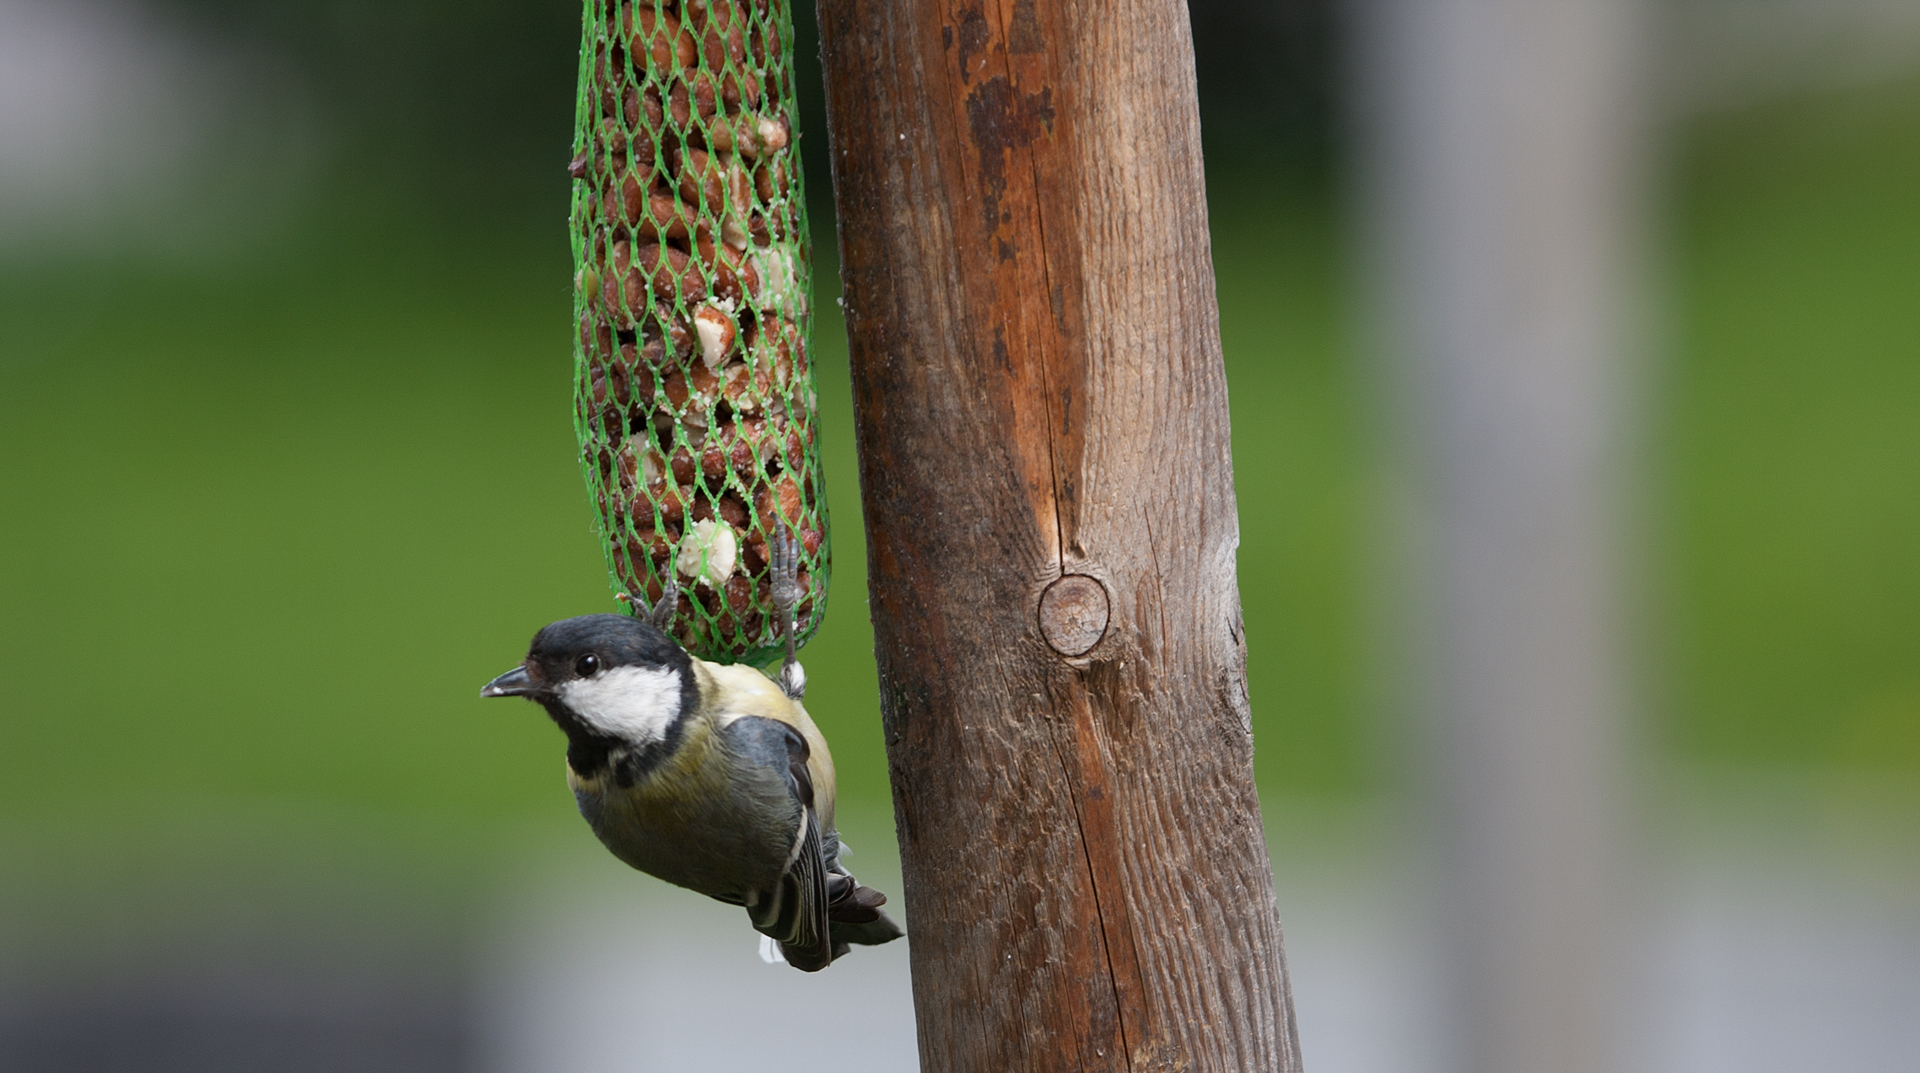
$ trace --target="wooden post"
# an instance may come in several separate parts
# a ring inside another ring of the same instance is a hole
[[[819,9],[882,700],[903,863],[924,1071],[1293,1070],[1300,1066],[1278,916],[1252,775],[1226,399],[1208,242],[1189,25],[1180,0],[1124,0],[1091,6],[1054,0],[820,0]]]

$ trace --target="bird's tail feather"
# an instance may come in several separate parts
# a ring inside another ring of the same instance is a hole
[[[903,937],[904,931],[884,913],[879,913],[873,921],[857,924],[837,922],[830,922],[830,934],[835,943],[849,943],[859,945],[879,945]]]
[[[902,937],[905,932],[879,909],[888,900],[882,892],[860,884],[845,872],[833,872],[828,875],[828,917],[831,937],[836,943],[851,943],[861,945],[878,945]]]

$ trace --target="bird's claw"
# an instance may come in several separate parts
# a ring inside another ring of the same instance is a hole
[[[797,579],[799,550],[793,534],[781,527],[773,535],[769,552],[772,579],[770,594],[778,620],[777,625],[784,642],[786,652],[780,675],[780,684],[789,697],[798,700],[805,694],[805,674],[797,659],[797,625],[794,614],[802,596],[802,589]]]
[[[615,599],[628,605],[635,616],[643,619],[664,632],[669,632],[677,610],[679,587],[676,577],[668,576],[665,580],[661,597],[649,608],[645,601],[639,597],[628,593],[617,593]]]
[[[669,573],[663,584],[663,589],[661,597],[649,612],[649,621],[657,628],[665,632],[671,633],[671,626],[678,609],[679,585],[676,577]]]
[[[770,594],[775,608],[784,616],[791,616],[801,599],[801,589],[797,581],[798,555],[797,543],[790,532],[780,528],[774,533],[770,558],[772,582]]]

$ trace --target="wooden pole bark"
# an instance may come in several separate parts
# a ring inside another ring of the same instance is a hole
[[[1292,1070],[1300,1068],[1281,934],[1252,772],[1227,409],[1206,220],[1190,32],[1181,0],[1127,0],[1089,5],[1053,0],[820,0],[821,32],[883,712],[904,867],[922,1067],[925,1071]]]

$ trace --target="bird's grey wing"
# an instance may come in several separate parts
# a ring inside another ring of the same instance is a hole
[[[775,745],[784,753],[786,786],[800,810],[800,828],[794,852],[774,889],[756,893],[748,909],[754,928],[780,942],[787,962],[804,971],[817,971],[830,963],[836,952],[828,919],[828,875],[823,849],[823,838],[815,805],[814,790],[807,766],[811,751],[804,737],[789,724],[762,717],[746,717],[736,721],[736,737],[756,743],[764,756]]]
[[[789,963],[803,971],[816,971],[827,966],[844,947],[836,951],[827,915],[828,898],[817,817],[810,807],[805,815],[806,833],[795,860],[782,878],[776,902],[781,914],[771,928],[762,927],[758,929],[780,941],[783,953]]]

